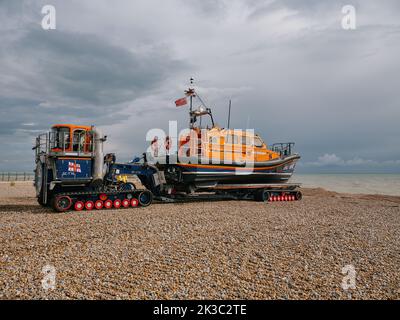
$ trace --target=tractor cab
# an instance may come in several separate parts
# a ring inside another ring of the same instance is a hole
[[[93,151],[93,138],[92,127],[86,126],[82,126],[66,124],[58,124],[51,127],[50,138],[50,153],[60,153],[68,155],[78,155],[80,156],[91,155]]]
[[[97,128],[90,126],[84,126],[68,124],[57,124],[52,126],[50,132],[44,133],[38,136],[34,147],[36,162],[36,180],[37,192],[40,193],[41,187],[41,182],[52,183],[49,187],[49,191],[54,189],[56,185],[86,185],[92,182],[93,178],[97,178],[99,170],[95,170],[94,165],[96,158],[95,135]],[[102,153],[102,140],[99,139],[97,151]],[[43,196],[43,202],[47,202],[47,196]],[[102,161],[97,167],[102,168]],[[101,153],[101,157],[96,157],[99,159],[104,159]]]

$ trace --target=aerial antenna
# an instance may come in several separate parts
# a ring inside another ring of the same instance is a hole
[[[247,129],[249,129],[250,121],[250,115],[248,115],[247,120],[246,130]]]
[[[230,129],[230,124],[231,110],[232,101],[230,99],[229,101],[229,105],[228,120],[228,124],[227,128]]]

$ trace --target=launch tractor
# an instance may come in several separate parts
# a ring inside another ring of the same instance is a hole
[[[157,168],[147,164],[139,163],[117,163],[114,154],[103,155],[103,144],[107,139],[99,129],[93,126],[81,126],[66,124],[59,124],[52,127],[51,131],[38,136],[34,147],[36,164],[34,185],[36,189],[36,194],[39,204],[43,206],[49,206],[59,212],[71,210],[79,211],[84,210],[138,207],[145,207],[151,205],[153,198],[153,192],[158,192],[160,177]],[[137,188],[132,179],[140,179],[141,188]]]

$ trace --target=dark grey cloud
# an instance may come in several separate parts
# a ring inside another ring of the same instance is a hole
[[[172,71],[181,70],[184,64],[171,58],[167,48],[155,45],[144,52],[139,53],[108,43],[106,39],[95,35],[74,33],[63,31],[43,31],[38,25],[28,24],[25,29],[13,39],[7,41],[7,45],[0,49],[0,62],[2,66],[0,96],[0,111],[2,115],[0,122],[1,132],[11,134],[22,127],[23,123],[28,122],[40,123],[43,129],[53,122],[72,121],[94,121],[101,124],[111,124],[125,117],[121,104],[131,102],[158,87]],[[15,12],[18,6],[6,11],[6,13]],[[8,81],[13,78],[17,81]]]
[[[184,63],[172,57],[169,48],[156,42],[139,51],[113,43],[109,38],[90,33],[69,31],[62,27],[52,31],[45,31],[40,27],[42,2],[27,1],[16,2],[6,1],[0,3],[1,29],[0,34],[2,42],[0,49],[0,138],[1,148],[11,147],[3,157],[2,165],[10,169],[14,164],[26,170],[32,164],[31,149],[33,138],[38,132],[47,130],[53,123],[78,123],[104,125],[116,124],[129,116],[125,111],[127,106],[150,92],[156,91],[171,73],[178,72],[185,67]],[[25,154],[21,163],[12,161],[19,154]],[[11,140],[18,140],[11,144]]]
[[[36,72],[41,75],[54,94],[63,97],[67,97],[78,104],[98,106],[113,105],[132,100],[155,88],[172,70],[181,68],[180,63],[172,60],[165,48],[156,47],[144,53],[136,53],[123,48],[111,45],[104,39],[91,35],[62,32],[43,32],[43,30],[34,30],[26,34],[15,46],[15,53],[22,52],[26,48],[30,48],[26,54],[22,54],[21,59],[35,59]]]
[[[315,171],[332,170],[399,171],[400,110],[398,100],[400,41],[400,3],[394,0],[376,1],[350,1],[357,9],[358,30],[345,31],[341,28],[342,8],[349,1],[279,0],[133,1],[120,0],[112,4],[104,0],[56,1],[57,15],[57,31],[44,31],[40,28],[41,8],[47,1],[0,1],[0,138],[1,150],[8,150],[0,165],[0,171],[15,165],[26,170],[32,167],[31,143],[34,136],[56,122],[75,122],[100,125],[111,136],[107,148],[126,160],[134,154],[140,154],[146,146],[145,133],[153,127],[167,128],[168,120],[179,120],[180,127],[186,125],[186,110],[174,108],[173,101],[181,96],[188,77],[195,76],[200,93],[213,107],[218,124],[225,125],[228,98],[232,98],[234,105],[232,124],[239,128],[252,127],[263,136],[268,143],[287,140],[296,141],[298,150],[303,156],[301,170]]]

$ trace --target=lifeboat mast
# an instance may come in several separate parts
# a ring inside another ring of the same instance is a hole
[[[212,127],[215,127],[215,125],[211,109],[206,106],[204,102],[195,90],[194,87],[194,80],[192,77],[190,80],[190,85],[189,89],[185,91],[186,96],[190,96],[190,109],[189,113],[190,119],[190,129],[194,129],[196,127],[195,125],[197,121],[197,117],[201,117],[207,115],[209,115],[211,119],[212,125]],[[194,110],[193,109],[193,97],[197,97],[201,103],[201,105],[198,109]]]

